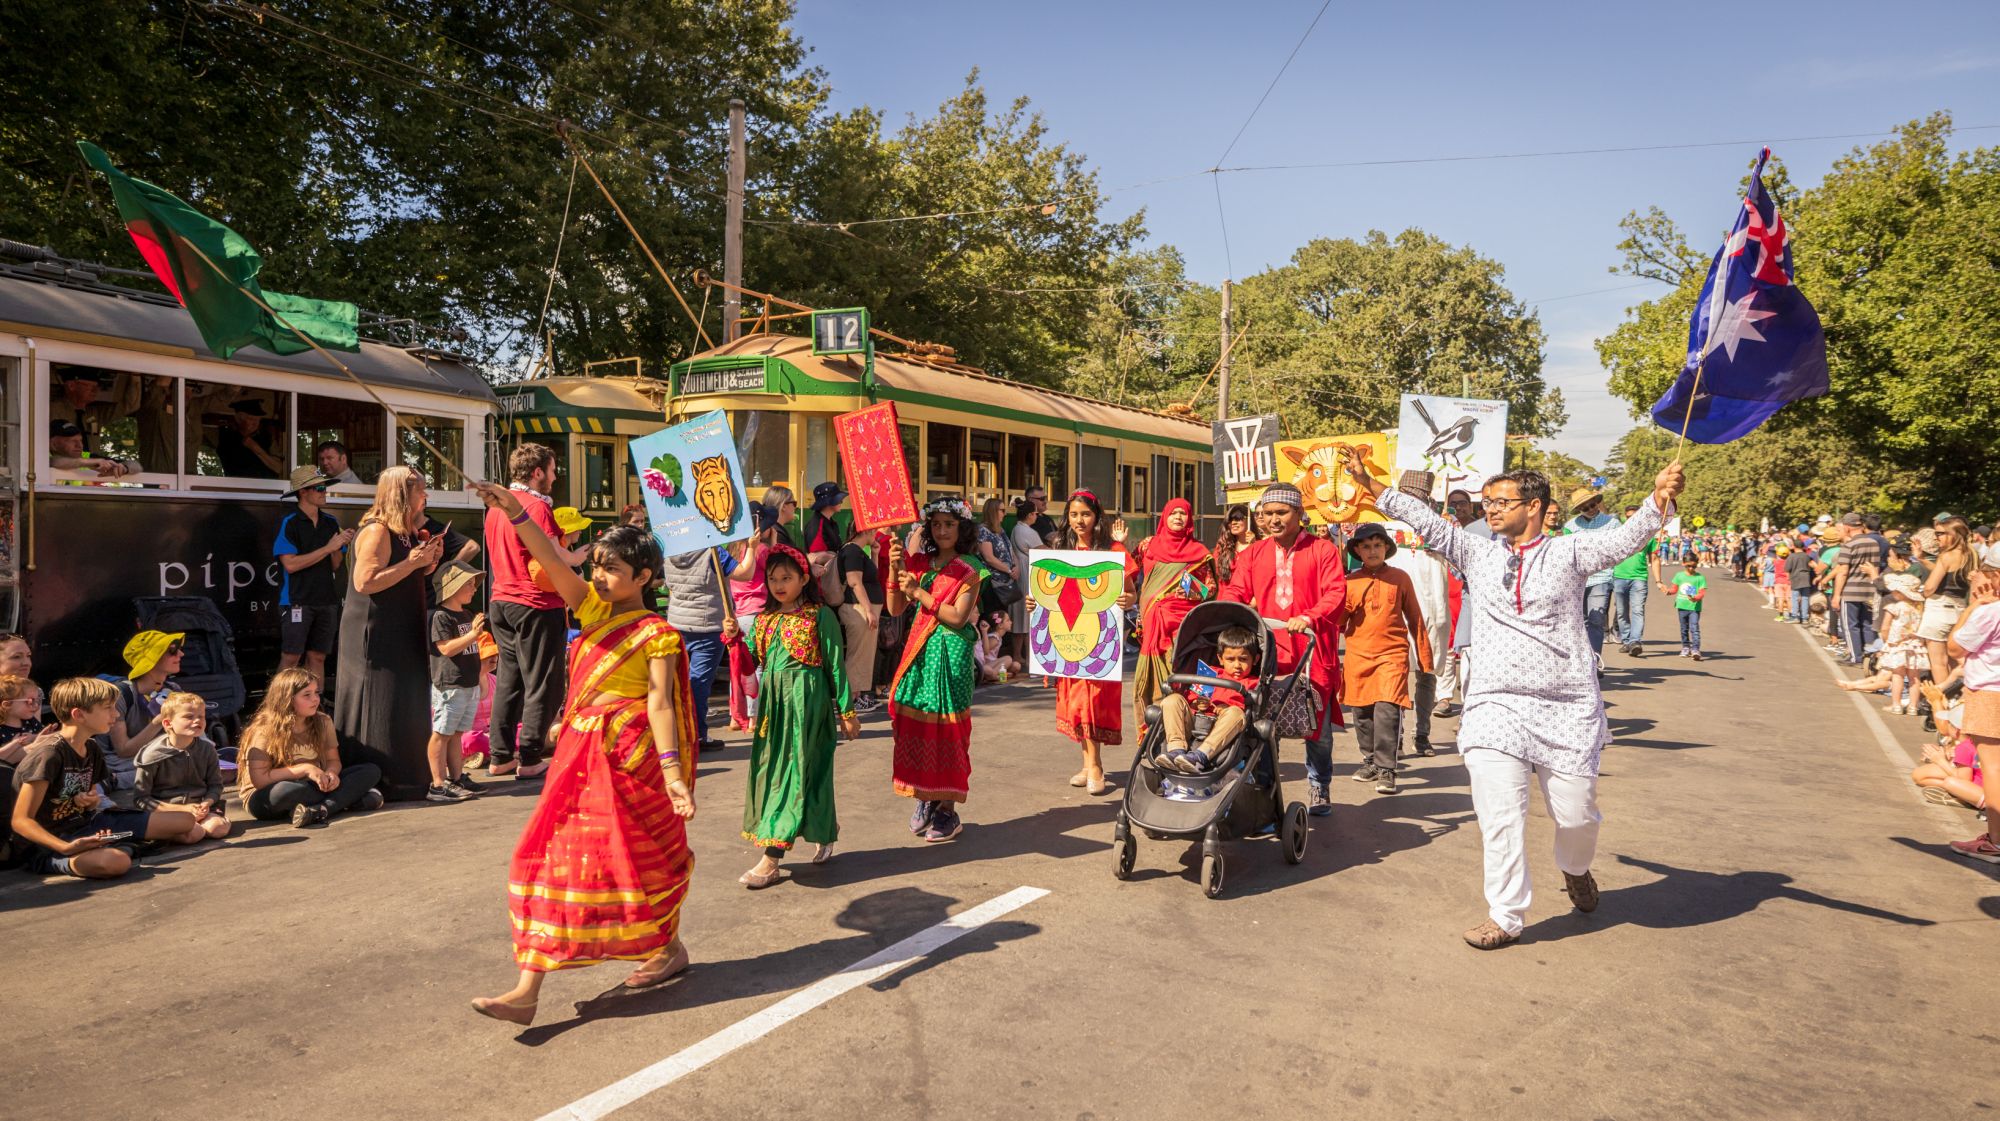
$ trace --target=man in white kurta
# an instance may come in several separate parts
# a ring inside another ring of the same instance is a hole
[[[1550,538],[1537,532],[1548,502],[1547,481],[1531,471],[1497,476],[1485,486],[1485,509],[1496,539],[1484,541],[1431,511],[1428,504],[1400,493],[1376,493],[1379,510],[1408,524],[1464,576],[1461,612],[1473,614],[1476,649],[1465,689],[1459,739],[1482,832],[1489,921],[1465,933],[1467,943],[1486,950],[1514,942],[1522,929],[1532,896],[1524,844],[1529,778],[1537,778],[1556,829],[1556,862],[1565,875],[1565,890],[1579,910],[1594,911],[1599,893],[1590,872],[1601,816],[1594,801],[1600,754],[1609,739],[1593,655],[1586,635],[1582,589],[1590,574],[1636,551],[1664,522],[1682,479],[1678,463],[1661,470],[1653,496],[1624,525],[1601,532]]]
[[[1397,549],[1386,563],[1410,575],[1416,598],[1423,614],[1429,645],[1438,673],[1425,673],[1419,667],[1412,635],[1410,680],[1413,703],[1414,745],[1417,755],[1433,756],[1429,735],[1433,707],[1440,702],[1450,702],[1455,695],[1455,670],[1448,670],[1444,663],[1444,653],[1450,649],[1452,628],[1449,606],[1449,577],[1444,560],[1424,545]]]

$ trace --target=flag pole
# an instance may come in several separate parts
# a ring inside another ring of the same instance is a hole
[[[235,281],[226,273],[198,246],[187,238],[175,238],[177,242],[189,249],[220,278],[258,306],[351,380],[393,418],[398,412],[384,400],[346,365],[268,304],[261,296]],[[423,447],[468,485],[474,481],[466,474],[461,466],[440,450],[416,429],[412,427],[409,432]]]
[[[1691,385],[1688,405],[1677,441],[1675,452],[1672,462],[1680,463],[1681,453],[1691,420],[1700,381],[1705,363],[1705,344],[1703,358],[1698,360],[1695,376]]]

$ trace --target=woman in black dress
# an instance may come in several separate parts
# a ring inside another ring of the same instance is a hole
[[[359,526],[341,622],[334,717],[341,759],[373,763],[382,773],[381,789],[388,800],[421,800],[431,779],[426,751],[429,734],[429,679],[425,621],[428,602],[428,575],[442,559],[445,538],[423,532],[427,494],[421,474],[399,465],[381,472],[374,501]]]

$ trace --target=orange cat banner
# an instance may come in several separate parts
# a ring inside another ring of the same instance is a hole
[[[856,529],[867,530],[912,523],[917,520],[912,484],[902,447],[898,419],[893,403],[885,402],[836,417],[833,422]]]
[[[1388,520],[1343,467],[1340,450],[1343,445],[1359,450],[1371,475],[1389,486],[1396,453],[1396,437],[1380,431],[1353,435],[1277,442],[1277,477],[1298,487],[1304,499],[1307,515],[1314,524],[1353,524]]]

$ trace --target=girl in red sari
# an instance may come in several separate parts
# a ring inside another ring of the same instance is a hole
[[[1212,597],[1218,584],[1210,551],[1194,537],[1192,503],[1179,497],[1164,504],[1158,533],[1141,542],[1132,559],[1140,579],[1141,647],[1134,675],[1134,725],[1144,734],[1144,710],[1166,692],[1165,678],[1171,673],[1170,658],[1178,628],[1193,606]]]
[[[1083,768],[1069,780],[1072,787],[1085,787],[1092,796],[1102,795],[1110,789],[1102,764],[1101,747],[1122,742],[1122,686],[1119,680],[1104,681],[1058,678],[1056,688],[1057,730],[1081,747]],[[1125,552],[1124,544],[1112,540],[1109,523],[1095,494],[1081,489],[1073,492],[1065,506],[1065,525],[1057,532],[1054,549]],[[1127,560],[1127,591],[1115,601],[1120,608],[1129,611],[1136,599],[1129,588],[1136,575],[1136,567]]]
[[[509,902],[519,974],[517,986],[498,997],[474,999],[473,1007],[486,1016],[522,1025],[532,1023],[544,973],[616,960],[643,962],[623,983],[633,989],[657,985],[684,969],[690,958],[677,933],[692,866],[684,824],[696,811],[692,792],[697,748],[686,663],[679,634],[645,606],[644,595],[662,567],[659,543],[649,532],[625,525],[609,530],[594,544],[589,584],[564,565],[546,535],[523,515],[519,500],[506,488],[473,483],[483,502],[507,515],[530,554],[540,561],[582,628],[569,663],[569,701],[543,793],[516,847],[509,871]]]

